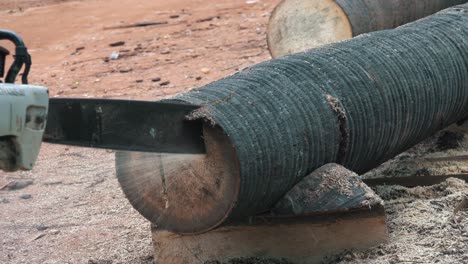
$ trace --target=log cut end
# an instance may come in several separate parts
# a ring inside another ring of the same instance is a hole
[[[221,224],[231,211],[236,201],[239,190],[239,172],[237,159],[235,151],[229,139],[220,128],[205,126],[203,131],[207,154],[168,154],[133,152],[116,152],[116,159],[117,177],[122,188],[133,207],[160,229],[166,230],[181,234],[192,234],[207,231]]]
[[[279,57],[299,52],[327,44],[332,43],[351,38],[353,35],[352,28],[347,16],[340,6],[333,0],[283,0],[277,6],[272,13],[268,24],[267,35],[268,47],[273,58]]]

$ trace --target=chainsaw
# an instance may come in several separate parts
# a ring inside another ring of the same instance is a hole
[[[38,155],[42,142],[125,151],[156,152],[161,153],[205,153],[205,148],[202,136],[202,123],[186,120],[186,116],[198,107],[175,101],[140,101],[128,100],[65,98],[49,98],[48,88],[28,84],[28,77],[32,63],[31,58],[23,39],[14,32],[6,30],[0,30],[0,40],[6,40],[12,42],[15,46],[15,53],[12,64],[6,72],[6,58],[11,54],[8,50],[0,45],[0,170],[8,171],[29,170],[33,168]],[[15,84],[16,79],[21,75],[21,84]]]

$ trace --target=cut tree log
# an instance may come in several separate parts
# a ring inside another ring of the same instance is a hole
[[[200,107],[187,118],[204,122],[204,137],[208,155],[195,156],[179,155],[158,156],[154,154],[117,153],[117,174],[123,190],[134,207],[159,228],[183,234],[198,233],[212,229],[227,221],[232,222],[270,210],[286,193],[311,172],[328,163],[337,163],[359,174],[366,172],[418,143],[439,130],[468,116],[468,4],[447,9],[429,17],[392,30],[374,32],[346,41],[258,64],[236,74],[168,100],[180,100]]]
[[[270,18],[267,31],[267,41],[271,56],[275,58],[295,53],[319,46],[344,40],[365,33],[387,29],[391,29],[424,17],[451,6],[468,2],[464,0],[427,0],[423,1],[417,0],[283,0],[275,8]]]

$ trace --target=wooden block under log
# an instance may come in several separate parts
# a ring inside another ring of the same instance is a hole
[[[257,257],[283,259],[299,264],[319,263],[327,256],[338,253],[347,249],[362,249],[372,247],[384,243],[388,240],[388,236],[384,212],[382,207],[368,211],[345,213],[340,213],[320,217],[302,218],[257,218],[253,221],[258,223],[233,226],[224,226],[203,234],[185,236],[153,228],[152,233],[156,262],[161,264],[200,263],[216,260],[222,263],[231,259],[251,257]]]
[[[319,263],[327,256],[338,253],[346,249],[356,248],[360,249],[375,246],[386,242],[388,238],[385,213],[382,201],[371,189],[364,184],[358,175],[337,164],[328,164],[318,169],[306,177],[281,199],[270,213],[256,216],[239,222],[231,223],[205,233],[194,235],[180,235],[164,230],[160,230],[153,226],[152,231],[156,263],[223,263],[227,261],[240,258],[259,257],[269,259],[287,260],[293,263]]]

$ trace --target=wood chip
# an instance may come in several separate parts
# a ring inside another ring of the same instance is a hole
[[[119,42],[110,43],[109,46],[112,47],[122,46],[126,44],[125,43],[124,41],[117,41]]]
[[[213,17],[209,17],[201,19],[196,20],[197,23],[199,23],[211,21],[215,19],[216,17],[216,19],[220,19],[220,16],[211,16]]]
[[[44,237],[46,234],[47,233],[40,233],[36,235],[34,235],[31,239],[30,237],[29,242],[32,242]]]
[[[210,68],[201,68],[201,72],[205,74],[211,73],[209,72],[211,71]]]
[[[454,210],[453,215],[452,217],[454,222],[458,224],[459,222],[456,216],[458,213],[458,212],[467,208],[468,208],[468,196],[465,196],[462,200],[457,206]]]
[[[164,25],[169,23],[166,21],[161,21],[159,22],[140,22],[131,24],[115,26],[107,27],[103,28],[106,30],[111,29],[121,29],[139,27],[145,27],[149,26]]]

